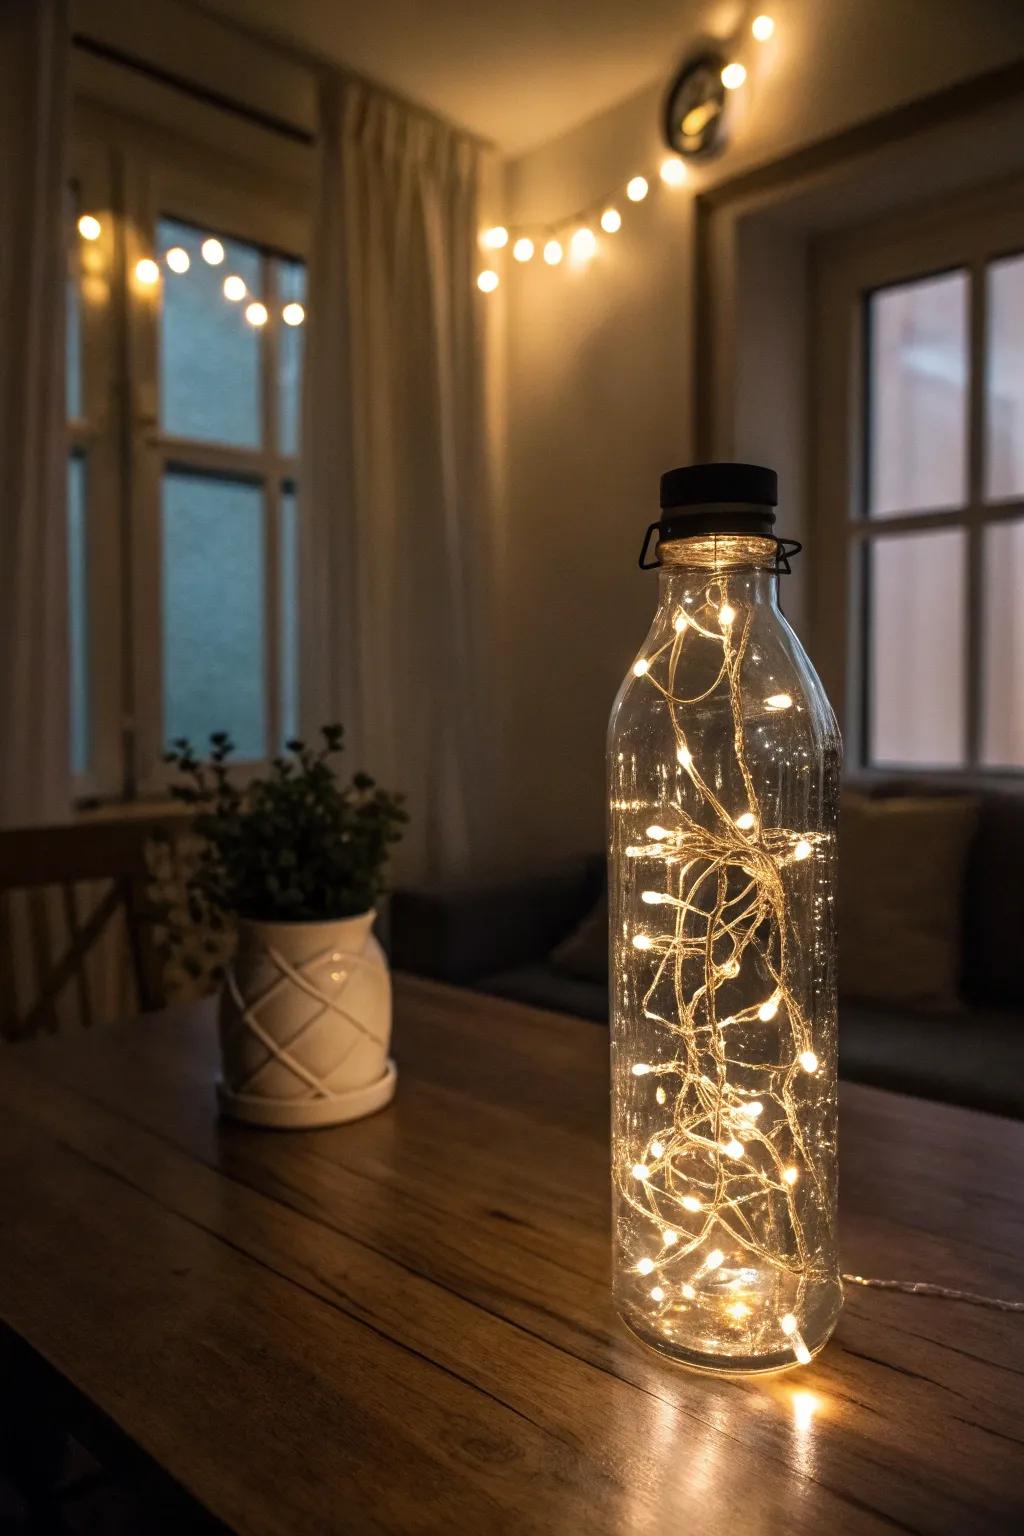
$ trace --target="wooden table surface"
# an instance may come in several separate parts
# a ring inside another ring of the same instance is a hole
[[[976,1532],[1010,1530],[1024,1511],[1024,1318],[939,1300],[852,1289],[832,1343],[809,1369],[767,1378],[709,1379],[662,1362],[626,1335],[610,1307],[606,1032],[598,1026],[418,981],[397,980],[395,1033],[400,1085],[392,1108],[353,1126],[310,1132],[262,1132],[217,1120],[214,1107],[215,1033],[208,1005],[92,1034],[5,1050],[0,1088],[0,1319],[74,1396],[200,1508],[236,1532],[616,1533]],[[1024,1124],[844,1085],[841,1154],[844,1267],[1012,1296],[1022,1294]]]

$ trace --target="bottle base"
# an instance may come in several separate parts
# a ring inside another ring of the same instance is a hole
[[[691,1349],[637,1326],[625,1312],[619,1312],[619,1317],[629,1334],[662,1360],[700,1374],[719,1376],[752,1375],[772,1375],[803,1368],[823,1350],[831,1337],[837,1319],[834,1319],[822,1337],[813,1346],[808,1342],[809,1361],[798,1361],[790,1349],[763,1356],[723,1356]]]

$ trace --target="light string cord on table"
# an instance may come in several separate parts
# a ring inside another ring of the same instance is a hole
[[[1024,1312],[1024,1302],[988,1296],[926,1282],[866,1277],[844,1272],[841,1276],[842,1282],[869,1288],[895,1291],[908,1294],[963,1302],[1005,1312]]]

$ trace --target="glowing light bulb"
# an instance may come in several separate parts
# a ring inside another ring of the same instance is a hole
[[[642,934],[636,934],[632,941],[634,948],[641,951],[649,950],[652,946],[653,941],[648,935]]]
[[[773,710],[784,710],[790,708],[793,703],[792,697],[786,693],[777,693],[766,698],[765,703],[767,707]]]
[[[254,301],[245,308],[245,320],[254,327],[261,327],[267,323],[268,313],[266,306],[258,301]]]
[[[728,1306],[726,1310],[729,1316],[738,1321],[742,1320],[750,1315],[751,1309],[747,1304],[741,1301],[738,1301]]]
[[[509,238],[509,233],[506,227],[501,225],[496,225],[484,231],[480,238],[481,247],[488,250],[501,250],[507,245]]]
[[[638,1262],[636,1267],[638,1272],[643,1275],[647,1275],[653,1272],[655,1265],[654,1260],[649,1257],[642,1257]]]
[[[739,960],[732,958],[722,965],[720,969],[722,975],[727,978],[734,978],[739,974],[740,968]]]
[[[656,1286],[651,1289],[650,1293],[651,1299],[656,1302],[660,1302],[664,1300],[665,1294],[664,1289],[660,1286]]]
[[[650,1150],[653,1157],[659,1158],[664,1154],[665,1148],[663,1143],[659,1140],[653,1140],[650,1145]]]
[[[633,1166],[631,1171],[634,1179],[642,1182],[647,1180],[649,1176],[647,1168],[642,1164],[638,1163]]]
[[[812,1358],[811,1353],[802,1338],[796,1336],[793,1341],[793,1348],[794,1354],[798,1362],[803,1365],[809,1364]]]
[[[652,1069],[649,1063],[639,1062],[633,1065],[631,1070],[633,1075],[639,1077],[649,1074]]]
[[[680,612],[676,617],[674,621],[674,628],[676,633],[680,633],[687,627],[688,619],[684,613]]]
[[[792,1397],[796,1428],[800,1431],[805,1431],[810,1428],[819,1405],[818,1400],[814,1394],[806,1391],[795,1391]]]
[[[682,1294],[685,1299],[692,1301],[696,1297],[696,1292],[693,1286],[688,1283],[684,1283],[681,1289]]]
[[[102,231],[101,222],[92,214],[82,214],[77,221],[77,228],[81,237],[89,241],[94,241],[98,239]]]
[[[673,156],[665,159],[660,166],[659,174],[665,184],[674,187],[682,186],[687,177],[687,169],[683,161],[679,157]]]
[[[143,258],[137,262],[135,269],[135,276],[138,283],[143,286],[148,287],[156,285],[160,278],[160,271],[156,262],[149,258]]]
[[[671,835],[669,831],[657,824],[653,824],[646,829],[645,835],[653,841],[662,841],[668,839]]]
[[[665,1246],[673,1246],[679,1241],[679,1234],[672,1229],[665,1229],[662,1235]]]
[[[789,1166],[783,1170],[782,1176],[785,1183],[791,1186],[797,1182],[799,1177],[799,1170],[794,1166]]]
[[[659,905],[664,904],[668,899],[661,892],[648,890],[641,893],[641,898],[644,903],[651,905]]]
[[[229,275],[223,281],[222,290],[224,297],[231,302],[238,302],[245,298],[247,293],[247,285],[239,275]]]
[[[725,1256],[721,1249],[714,1249],[708,1255],[702,1267],[704,1272],[710,1272],[718,1269],[724,1262]]]
[[[515,241],[512,251],[513,258],[521,264],[531,260],[535,252],[535,248],[533,240],[527,237],[521,237]]]
[[[165,254],[165,260],[170,270],[178,274],[182,274],[188,271],[190,266],[190,258],[188,253],[183,247],[176,247],[169,248]]]
[[[639,175],[632,178],[628,183],[626,189],[626,194],[630,201],[640,202],[648,195],[649,185],[645,177]]]
[[[809,857],[813,851],[811,843],[805,839],[800,839],[795,846],[793,856],[795,860],[801,861]]]
[[[735,90],[741,87],[746,81],[747,73],[745,66],[737,62],[728,63],[722,70],[720,77],[723,86],[728,90]]]
[[[634,676],[639,677],[643,676],[649,671],[649,662],[645,659],[641,658],[634,663],[632,669]]]
[[[760,42],[765,42],[771,38],[775,30],[775,20],[764,13],[755,17],[751,25],[751,31],[754,38]]]
[[[769,1022],[777,1015],[779,1004],[777,997],[772,997],[760,1006],[758,1010],[758,1018],[763,1022]]]
[[[691,753],[685,746],[681,746],[677,751],[676,756],[678,762],[681,767],[688,770],[693,765],[693,758]]]
[[[691,1195],[687,1195],[682,1198],[681,1203],[684,1209],[692,1213],[699,1212],[702,1208],[701,1201],[696,1197]]]
[[[593,231],[588,227],[581,227],[574,232],[570,241],[570,253],[574,261],[582,263],[590,260],[597,251],[597,241]]]
[[[764,1105],[759,1101],[751,1101],[741,1105],[735,1113],[747,1119],[756,1119],[763,1113]]]
[[[743,1144],[734,1138],[722,1145],[722,1152],[731,1159],[737,1160],[743,1156],[745,1150]]]
[[[666,1094],[664,1088],[659,1086],[656,1091],[655,1098],[656,1096],[656,1101],[659,1105],[663,1105],[666,1101]]]
[[[211,237],[204,240],[201,246],[201,255],[206,262],[211,265],[219,265],[224,261],[225,255],[224,247],[220,240]]]
[[[798,1059],[799,1063],[803,1070],[809,1074],[816,1073],[818,1066],[818,1059],[815,1053],[811,1049],[801,1053]]]
[[[786,1314],[780,1320],[780,1326],[784,1335],[791,1336],[796,1331],[798,1326],[797,1319],[794,1314]]]
[[[553,266],[557,265],[562,261],[564,252],[562,246],[558,240],[552,239],[544,245],[543,257],[546,264]]]
[[[735,609],[730,604],[723,604],[718,611],[718,617],[720,624],[724,627],[728,627],[734,622],[736,615]]]
[[[485,269],[478,274],[476,281],[478,289],[484,293],[490,293],[498,288],[500,280],[497,272],[492,269]]]
[[[741,830],[748,830],[754,827],[756,823],[756,817],[752,812],[746,811],[736,818],[735,825]]]
[[[282,319],[284,323],[292,327],[296,327],[302,324],[305,318],[305,311],[303,305],[297,302],[289,302],[282,308]]]
[[[602,214],[600,220],[600,226],[605,233],[614,234],[620,230],[622,223],[621,215],[615,207],[608,207]]]

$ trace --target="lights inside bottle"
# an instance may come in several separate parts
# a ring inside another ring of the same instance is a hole
[[[150,258],[142,258],[135,264],[135,278],[142,287],[152,287],[159,283],[160,277],[160,270],[156,261]]]
[[[483,249],[496,251],[503,249],[509,242],[509,231],[504,225],[495,225],[484,231],[480,238],[480,244]]]
[[[225,250],[222,242],[214,237],[208,237],[202,242],[201,253],[203,260],[210,265],[220,265],[225,260]]]

